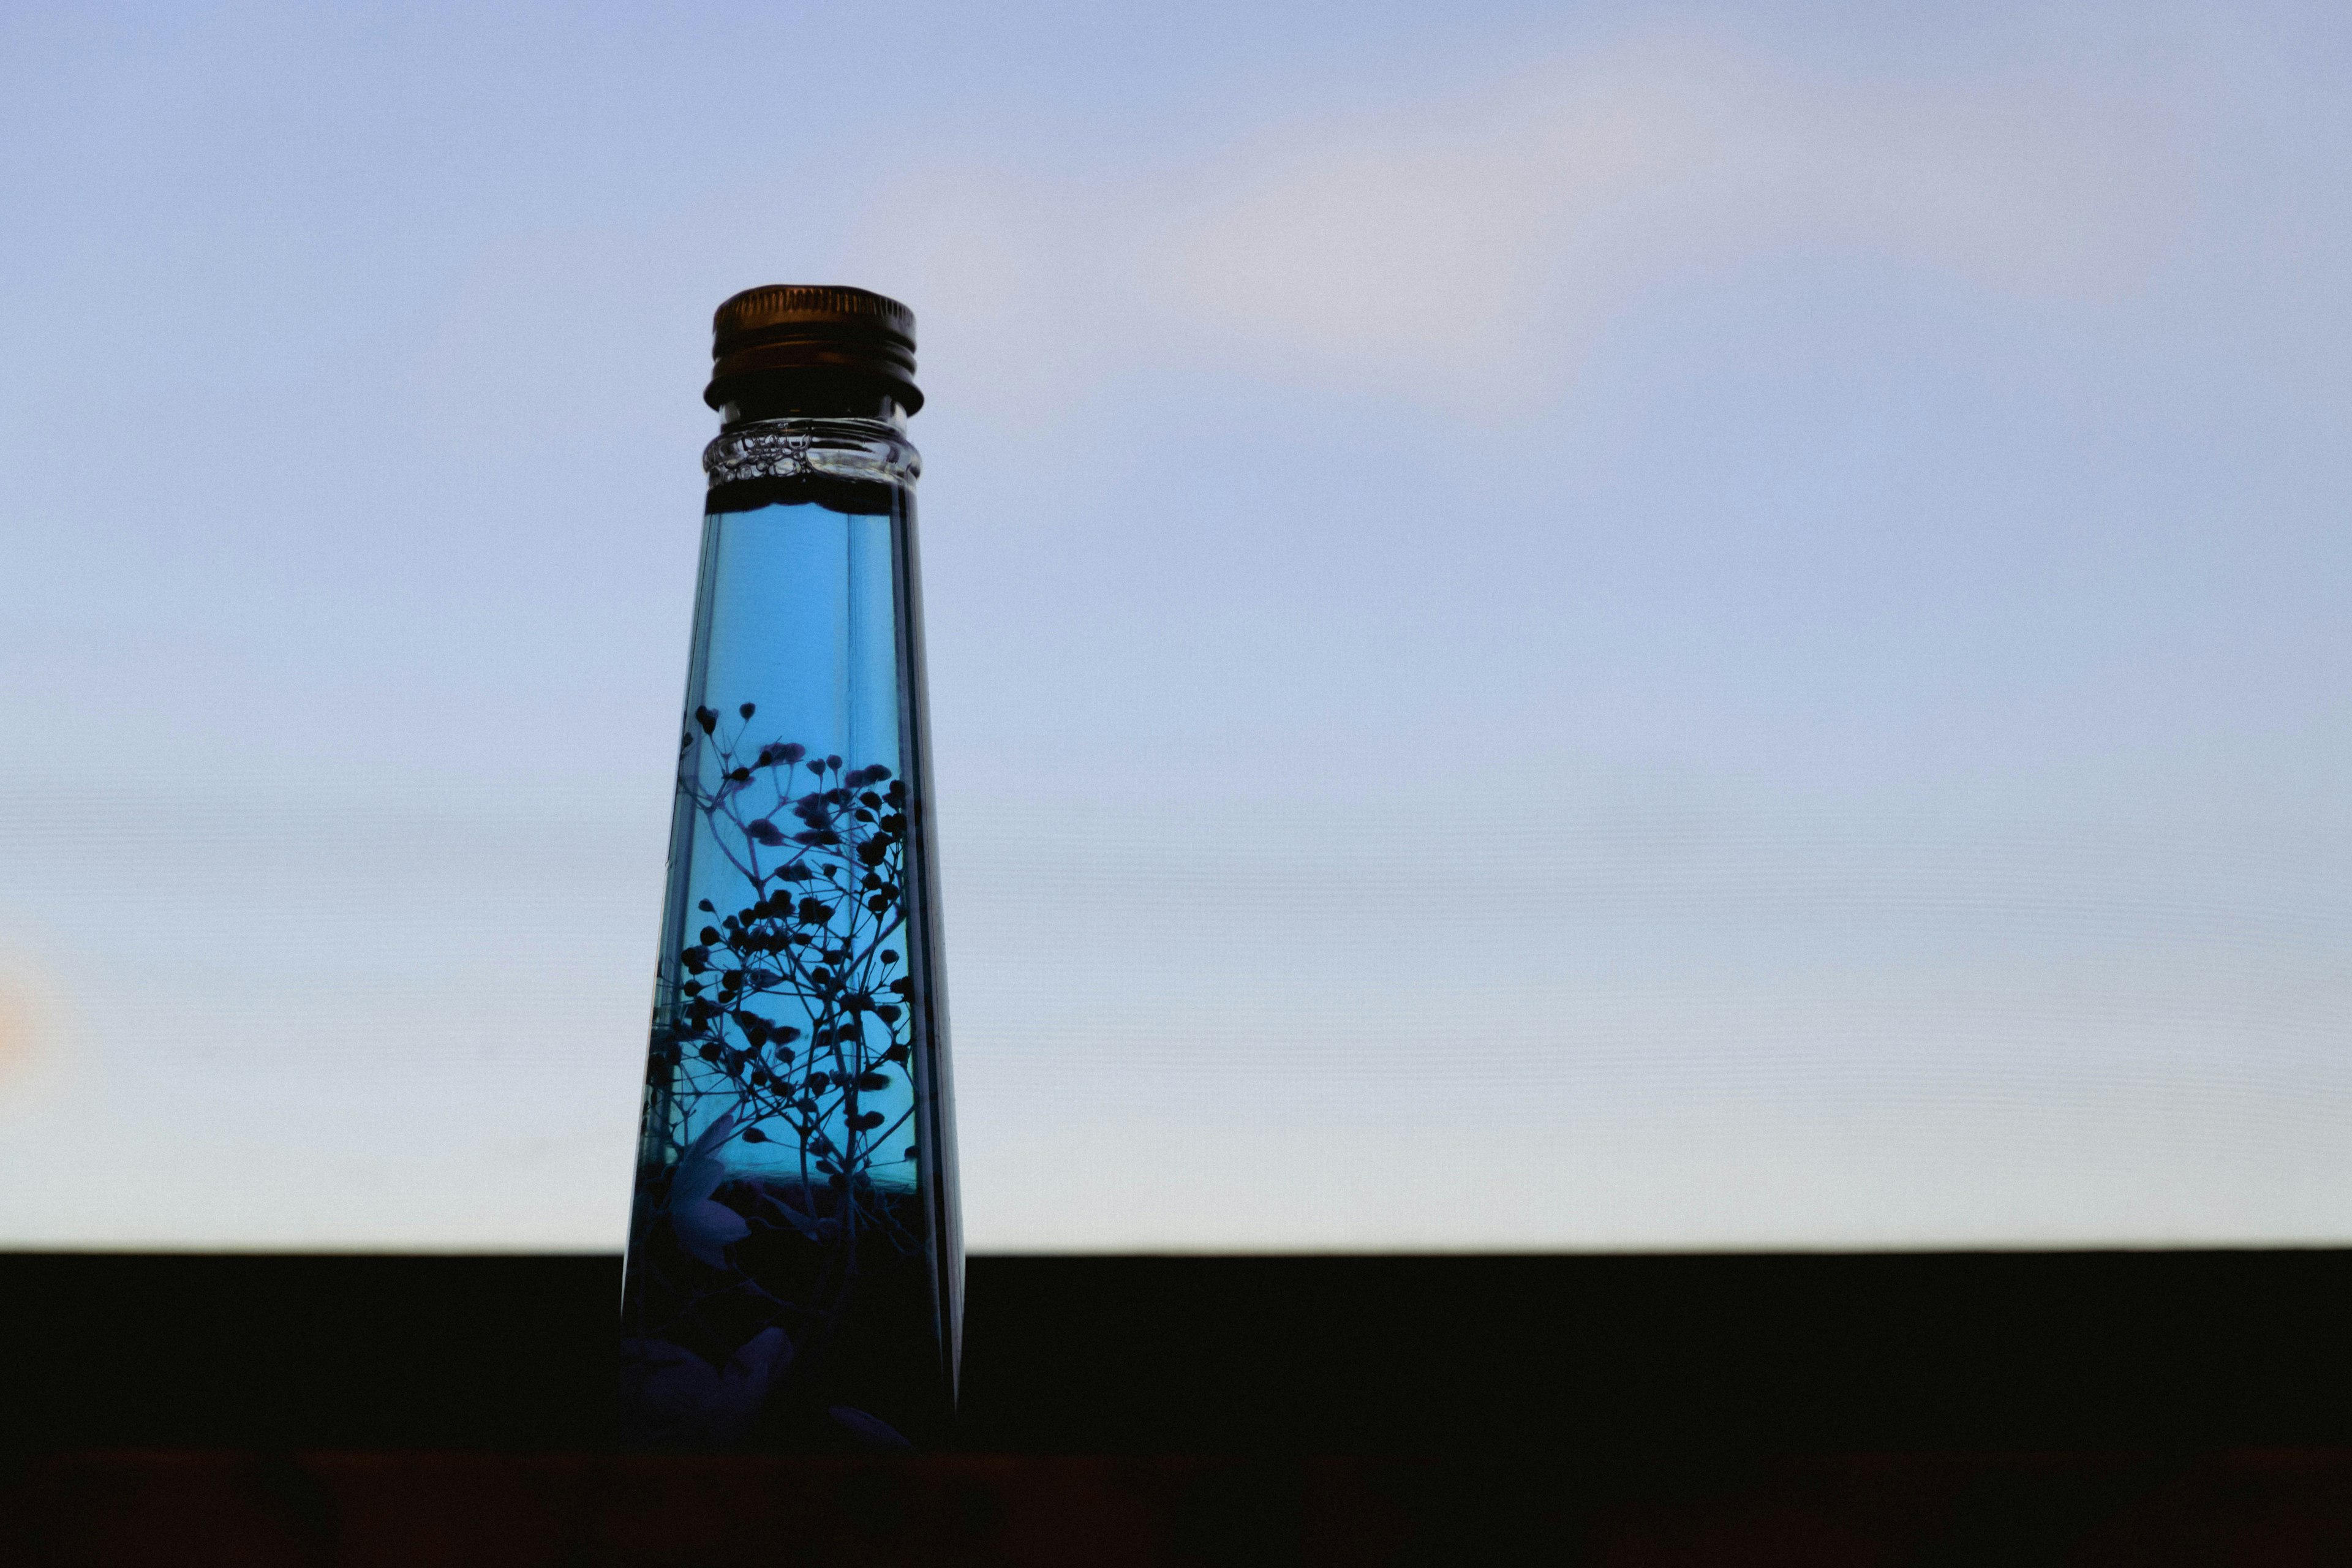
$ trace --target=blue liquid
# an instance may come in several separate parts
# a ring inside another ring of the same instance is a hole
[[[714,511],[706,519],[624,1310],[623,1432],[635,1442],[696,1447],[855,1447],[936,1437],[952,1408],[960,1281],[923,752],[921,664],[911,508],[898,486],[869,483],[772,487],[822,497]]]

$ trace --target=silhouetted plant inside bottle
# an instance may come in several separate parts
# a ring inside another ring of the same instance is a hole
[[[922,399],[913,384],[912,313],[863,289],[782,285],[737,294],[718,310],[709,401],[723,426],[704,457],[709,482],[624,1304],[622,1419],[629,1441],[683,1447],[894,1447],[937,1437],[952,1413],[960,1336],[961,1264],[932,842],[913,489],[919,462],[903,430]]]

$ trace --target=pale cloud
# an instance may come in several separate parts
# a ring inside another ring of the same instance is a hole
[[[2180,130],[2126,83],[1898,82],[1823,75],[1722,44],[1679,37],[1501,75],[1475,93],[1342,121],[1305,123],[1204,159],[1115,183],[1039,178],[973,159],[910,174],[877,196],[849,251],[867,276],[889,275],[1002,386],[1019,385],[1023,408],[1078,399],[1112,367],[1148,358],[1492,403],[1497,394],[1532,395],[1568,381],[1591,336],[1663,285],[1790,252],[1874,255],[1944,275],[1957,286],[2033,300],[2101,301],[2143,287],[2185,225],[2196,196],[2197,173]]]
[[[643,421],[599,389],[690,380],[709,302],[752,279],[855,279],[915,303],[923,322],[925,379],[943,402],[1007,426],[1053,425],[1121,378],[1177,366],[1290,385],[1359,387],[1486,408],[1565,385],[1598,332],[1668,286],[1790,252],[1875,256],[2021,300],[2093,301],[2126,296],[2147,280],[2190,216],[2199,175],[2177,114],[2180,84],[2067,75],[2061,83],[1889,80],[1825,74],[1748,48],[1678,33],[1612,50],[1503,69],[1476,90],[1348,118],[1297,121],[1253,139],[1086,173],[1083,149],[1049,174],[1005,147],[974,143],[847,187],[811,187],[798,177],[698,194],[645,226],[511,234],[482,254],[437,314],[417,370],[440,413],[434,432],[454,449],[503,450],[522,402],[571,426],[626,433]]]

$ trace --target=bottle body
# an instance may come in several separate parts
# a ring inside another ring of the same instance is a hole
[[[622,1426],[629,1442],[697,1447],[887,1447],[937,1439],[952,1410],[960,1334],[961,1266],[928,759],[912,450],[889,421],[784,418],[731,428],[713,447],[677,790],[624,1302]]]

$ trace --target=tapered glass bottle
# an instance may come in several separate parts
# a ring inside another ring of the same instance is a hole
[[[912,313],[863,289],[783,285],[746,291],[719,309],[709,401],[723,422],[705,458],[708,490],[625,1290],[621,1415],[625,1441],[690,1447],[858,1447],[935,1441],[953,1413],[962,1273],[933,835],[913,488],[919,465],[905,425],[922,400],[913,383]]]

